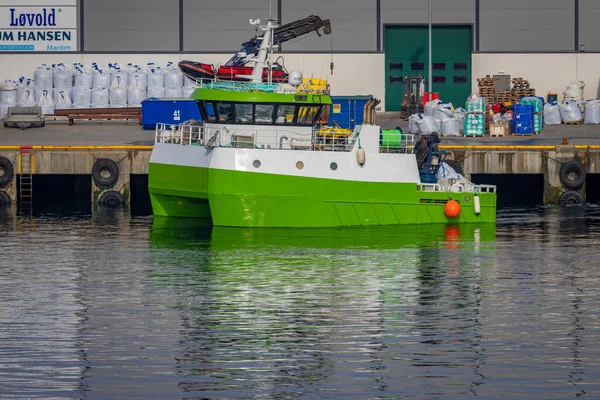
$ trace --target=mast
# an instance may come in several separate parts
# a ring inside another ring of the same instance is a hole
[[[254,57],[248,60],[255,63],[252,74],[249,76],[252,83],[262,83],[262,76],[263,70],[272,50],[273,44],[273,32],[278,26],[276,19],[268,19],[266,26],[260,26],[260,20],[250,20],[250,24],[259,26],[265,32],[262,38],[259,49],[258,54]]]

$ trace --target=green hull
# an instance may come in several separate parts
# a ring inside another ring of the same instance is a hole
[[[473,193],[422,192],[417,190],[416,184],[404,183],[363,182],[313,178],[251,172],[176,166],[150,163],[149,188],[154,214],[159,216],[212,218],[212,223],[217,226],[242,227],[334,227],[339,226],[468,223],[493,223],[496,219],[496,194],[480,193],[481,213],[474,213]],[[462,204],[460,216],[452,219],[445,216],[444,205],[451,198]]]

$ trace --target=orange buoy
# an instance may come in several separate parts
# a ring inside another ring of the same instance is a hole
[[[455,218],[459,216],[460,214],[460,205],[457,201],[453,200],[449,200],[446,204],[444,208],[445,215],[450,218]]]

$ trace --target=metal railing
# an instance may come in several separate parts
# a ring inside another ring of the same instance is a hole
[[[193,79],[198,87],[211,89],[241,92],[265,92],[272,93],[295,94],[317,94],[330,95],[330,88],[329,84],[318,84],[304,83],[296,87],[291,86],[287,84],[274,83],[270,84],[266,83],[256,83],[244,81],[194,78]]]

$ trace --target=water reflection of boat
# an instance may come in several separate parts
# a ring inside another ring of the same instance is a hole
[[[479,253],[494,249],[495,226],[438,226],[428,231],[405,226],[316,229],[273,229],[209,227],[204,221],[155,217],[151,230],[150,283],[168,288],[181,319],[181,336],[178,375],[183,377],[180,386],[189,394],[218,397],[232,393],[247,393],[249,397],[266,397],[278,391],[301,393],[310,398],[320,397],[314,390],[332,390],[342,398],[345,392],[367,399],[378,386],[399,394],[392,378],[398,369],[416,376],[423,373],[420,354],[429,352],[431,343],[445,342],[449,336],[447,356],[468,360],[453,367],[463,369],[470,382],[476,382],[478,377],[471,374],[482,358],[472,347],[452,344],[472,341],[478,335],[479,293]],[[354,378],[349,378],[339,371],[352,368]]]
[[[301,229],[283,228],[236,228],[212,226],[209,220],[203,219],[175,218],[163,218],[154,216],[151,233],[151,244],[157,248],[209,248],[213,250],[223,250],[264,247],[293,248],[367,249],[395,249],[428,246],[443,243],[449,246],[459,246],[465,244],[495,241],[495,224],[430,225],[425,229],[408,226],[358,227]]]

